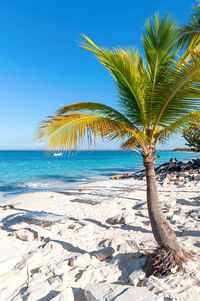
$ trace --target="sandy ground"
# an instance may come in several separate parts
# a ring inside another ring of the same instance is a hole
[[[1,204],[0,211],[0,220],[1,224],[0,235],[1,244],[0,253],[0,300],[6,301],[11,300],[53,300],[65,287],[72,287],[75,301],[85,301],[83,290],[88,283],[102,282],[134,285],[130,282],[129,275],[134,271],[139,270],[144,262],[143,254],[154,249],[156,245],[151,230],[146,206],[145,181],[137,181],[131,178],[127,179],[100,181],[82,185],[70,191],[54,192],[38,192],[20,195]],[[158,189],[164,212],[184,248],[199,255],[200,245],[200,187],[192,184],[188,186],[169,184],[164,186],[159,185]],[[200,300],[200,277],[199,260],[191,264],[187,273],[156,278],[152,276],[141,281],[137,285],[145,286],[151,291],[164,297],[164,300],[195,301]],[[66,216],[61,222],[48,226],[25,222],[21,216],[31,211],[42,211]],[[115,251],[112,257],[100,262],[96,257],[95,252],[110,245]],[[121,224],[111,224],[106,220],[115,216],[122,217],[125,223]],[[25,231],[20,229],[26,229],[25,237],[19,235]],[[3,206],[13,204],[14,208]],[[71,260],[75,256],[75,260]]]

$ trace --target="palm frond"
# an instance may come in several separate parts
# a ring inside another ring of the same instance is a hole
[[[200,7],[195,7],[191,15],[189,22],[179,28],[178,29],[178,38],[179,38],[178,42],[178,46],[184,47],[185,46],[186,48],[190,46],[192,45],[190,44],[195,44],[197,45],[200,41]]]
[[[48,139],[48,147],[51,149],[66,149],[70,150],[76,148],[82,144],[85,137],[90,145],[94,142],[100,137],[102,138],[113,139],[115,134],[115,138],[120,137],[124,137],[125,134],[130,135],[134,134],[137,140],[141,142],[141,138],[140,133],[135,132],[132,128],[129,128],[121,122],[112,120],[109,118],[87,114],[75,114],[51,116],[49,120],[43,122],[36,137],[39,138]]]
[[[172,135],[180,133],[188,127],[190,127],[189,126],[191,122],[198,123],[200,122],[200,111],[196,111],[187,114],[179,118],[175,121],[173,122],[169,125],[162,129],[162,128],[155,134],[154,139],[155,137],[154,143],[157,143],[157,141],[164,143],[167,139],[169,139]]]
[[[158,13],[153,17],[146,20],[145,26],[145,30],[143,36],[143,42],[146,60],[149,73],[151,81],[153,87],[162,81],[171,63],[171,59],[173,59],[177,52],[177,48],[175,48],[177,41],[177,34],[175,28],[175,23],[170,15],[162,16],[161,18]]]
[[[109,70],[113,77],[116,83],[118,90],[120,98],[120,103],[123,107],[123,114],[133,123],[137,126],[144,124],[145,120],[144,92],[145,83],[143,82],[148,81],[148,75],[145,69],[143,61],[139,53],[136,49],[115,49],[110,50],[106,48],[96,46],[87,36],[83,35],[85,41],[80,42],[80,46],[94,53],[99,61]]]
[[[148,103],[152,104],[153,108],[153,112],[151,114],[153,120],[154,126],[154,133],[157,126],[163,127],[167,126],[178,118],[195,110],[199,106],[200,102],[200,97],[199,99],[200,91],[200,56],[192,50],[190,51],[192,58],[189,62],[183,62],[180,57],[180,64],[176,63],[175,67],[171,69],[162,84],[158,85],[155,90],[153,95],[150,93]]]
[[[120,147],[122,150],[129,150],[135,147],[138,147],[139,146],[137,141],[135,137],[133,136],[131,137],[121,144]]]
[[[188,63],[192,58],[191,54],[191,50],[192,50],[196,53],[198,54],[200,50],[200,35],[194,38],[186,49],[181,58],[182,58],[182,63]]]
[[[80,103],[76,103],[65,106],[59,109],[57,113],[60,115],[65,114],[71,112],[77,112],[77,111],[81,112],[88,111],[111,119],[114,120],[121,122],[129,127],[133,128],[138,131],[137,127],[136,127],[122,114],[118,111],[106,105],[100,103],[92,102],[82,102]]]

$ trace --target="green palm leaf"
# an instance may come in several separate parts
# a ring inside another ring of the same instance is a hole
[[[94,53],[99,61],[109,70],[115,80],[118,90],[120,98],[120,103],[123,108],[123,114],[125,114],[127,118],[137,126],[143,125],[145,121],[144,89],[145,85],[144,83],[149,80],[148,74],[145,69],[143,61],[137,50],[133,49],[124,50],[115,48],[111,50],[101,47],[96,46],[88,37],[84,35],[85,40],[79,44],[84,48],[87,49]],[[127,111],[127,105],[131,109]]]
[[[177,34],[175,30],[175,24],[173,19],[169,15],[160,17],[157,13],[154,17],[147,20],[145,26],[145,30],[143,36],[143,42],[146,59],[148,70],[153,88],[165,78],[165,74],[169,67],[171,63],[171,59],[174,58],[178,50],[176,46],[177,40]]]
[[[173,67],[169,70],[165,80],[161,84],[157,86],[153,94],[149,93],[149,100],[147,100],[153,107],[151,114],[154,121],[154,130],[158,126],[162,127],[167,126],[178,118],[185,115],[194,110],[199,106],[200,102],[199,93],[200,95],[200,59],[198,55],[192,50],[191,52],[192,59],[187,63],[183,64],[181,59],[181,64]]]
[[[178,39],[179,37],[178,45],[182,47],[188,47],[193,45],[198,45],[200,41],[200,7],[195,7],[191,15],[189,22],[184,25],[178,29]]]

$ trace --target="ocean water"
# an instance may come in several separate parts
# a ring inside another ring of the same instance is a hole
[[[62,156],[54,157],[52,152],[42,151],[0,151],[0,200],[14,195],[18,193],[46,190],[53,190],[55,191],[69,189],[81,182],[92,181],[98,179],[105,179],[117,173],[120,173],[128,171],[135,171],[142,168],[142,159],[140,155],[132,151],[123,152],[121,151],[81,151],[68,154],[64,152]],[[199,154],[192,153],[165,151],[160,151],[156,153],[161,157],[156,161],[156,165],[169,161],[170,158],[176,158],[183,161],[198,157],[199,157]]]

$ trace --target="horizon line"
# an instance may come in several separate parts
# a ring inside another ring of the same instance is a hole
[[[131,150],[112,149],[93,149],[77,150],[56,150],[40,149],[0,149],[0,151],[37,151],[54,152],[72,152],[89,151],[120,151],[124,152],[129,151],[135,152]],[[177,148],[172,148],[174,149],[158,149],[155,151],[172,151]]]

